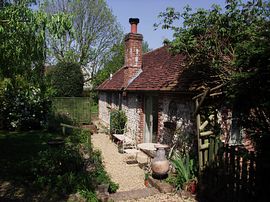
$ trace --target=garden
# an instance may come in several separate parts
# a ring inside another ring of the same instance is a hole
[[[0,62],[1,66],[0,71],[0,171],[0,201],[59,201],[74,200],[74,197],[82,197],[90,201],[97,201],[96,190],[99,185],[104,184],[109,185],[109,192],[115,192],[118,187],[110,178],[103,166],[100,152],[93,150],[91,142],[91,130],[81,129],[79,117],[83,117],[83,122],[90,123],[90,117],[86,122],[82,114],[84,108],[78,112],[76,117],[72,113],[65,111],[55,104],[56,97],[84,97],[84,102],[89,112],[86,116],[96,107],[90,102],[89,93],[83,92],[84,79],[80,64],[73,60],[57,61],[55,66],[49,66],[45,64],[48,59],[49,49],[47,45],[49,36],[58,39],[67,30],[71,30],[70,17],[61,13],[51,15],[41,10],[36,11],[31,8],[33,1],[0,1],[0,37],[3,42],[0,46]],[[70,126],[63,135],[61,123]]]
[[[0,40],[0,78],[0,201],[68,201],[80,196],[90,201],[98,201],[96,190],[99,185],[108,185],[110,192],[116,192],[118,185],[111,180],[102,163],[101,152],[93,150],[90,130],[80,128],[80,124],[85,123],[89,124],[91,120],[84,118],[91,116],[81,109],[69,112],[70,104],[63,104],[64,100],[86,98],[79,106],[85,105],[89,108],[97,110],[97,106],[88,100],[91,95],[84,90],[85,76],[82,69],[92,64],[90,75],[96,75],[92,86],[97,86],[123,63],[123,43],[119,42],[122,34],[116,21],[105,1],[67,1],[72,14],[54,10],[57,6],[55,2],[47,0],[38,9],[33,0],[23,0],[19,1],[1,0],[0,5]],[[174,53],[184,53],[190,67],[199,67],[203,74],[207,89],[200,97],[196,96],[196,108],[194,116],[199,124],[197,145],[196,152],[180,151],[168,156],[174,168],[166,180],[178,190],[184,190],[194,193],[198,190],[197,197],[214,201],[218,199],[228,201],[267,201],[268,185],[270,174],[266,172],[270,167],[268,146],[270,141],[269,134],[270,128],[269,77],[270,73],[269,62],[269,12],[270,2],[257,0],[244,2],[233,0],[226,3],[224,10],[216,5],[209,10],[200,9],[195,12],[188,6],[180,13],[170,7],[159,15],[160,22],[155,26],[174,31],[174,41],[166,42]],[[237,145],[228,146],[229,138],[220,136],[221,128],[217,127],[217,121],[210,121],[210,117],[218,117],[218,110],[221,104],[225,104],[236,113],[237,117],[231,117],[243,137]],[[184,137],[176,147],[183,148],[190,140],[175,131],[177,137]],[[125,125],[111,120],[115,127],[115,131],[121,131]],[[206,123],[210,122],[204,132],[199,130]],[[61,124],[65,124],[69,127],[62,133]],[[225,146],[220,149],[216,147],[223,140]],[[178,27],[178,19],[183,20],[183,26]],[[97,69],[106,66],[103,72]],[[149,179],[149,173],[145,173],[145,178]],[[211,96],[217,95],[220,99],[215,99]],[[211,91],[220,87],[218,92]],[[123,114],[119,114],[119,118],[124,118]],[[248,142],[253,143],[248,145],[242,144]],[[66,97],[61,100],[56,97]],[[252,148],[247,149],[251,144]]]
[[[1,164],[0,170],[1,174],[1,191],[0,200],[34,200],[39,201],[43,200],[50,201],[57,201],[67,199],[70,194],[79,193],[90,201],[97,201],[95,191],[98,185],[103,184],[109,184],[109,192],[115,192],[118,186],[111,181],[102,164],[101,157],[101,153],[92,149],[90,138],[90,131],[86,130],[75,130],[64,136],[60,136],[56,134],[43,131],[15,132],[6,132],[2,131],[0,135],[0,151],[1,156],[0,160]],[[5,188],[3,183],[9,183]],[[58,140],[64,140],[62,143]]]

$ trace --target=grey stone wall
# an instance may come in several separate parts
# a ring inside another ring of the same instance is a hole
[[[99,103],[98,101],[99,109],[99,119],[101,123],[107,127],[109,127],[110,121],[110,105],[107,103],[106,98],[106,92],[100,92],[99,95]]]
[[[127,117],[128,121],[127,122],[127,127],[131,130],[136,132],[136,136],[138,136],[138,132],[140,131],[139,126],[140,121],[140,117],[141,103],[137,95],[138,94],[131,94],[129,93],[123,100],[122,109],[125,113]],[[137,141],[140,142],[142,141],[140,141],[137,137]]]
[[[164,95],[165,96],[160,97],[160,107],[159,124],[160,122],[159,129],[159,135],[161,143],[167,144],[171,147],[175,145],[176,150],[190,152],[190,150],[195,149],[196,134],[195,121],[192,115],[194,111],[194,104],[191,99],[185,97],[180,95],[176,97],[172,96],[168,96]]]
[[[182,147],[179,149],[190,149],[190,148],[194,142],[195,134],[195,125],[193,121],[192,113],[194,112],[194,104],[191,99],[179,96],[161,95],[158,102],[159,104],[159,110],[158,117],[159,121],[158,126],[158,141],[162,143],[167,144],[171,146],[177,143],[177,147]],[[135,131],[137,139],[137,143],[143,142],[143,129],[144,125],[143,102],[143,96],[134,93],[129,93],[122,99],[122,109],[125,113],[128,119],[127,126],[129,129]],[[106,102],[106,93],[99,93],[99,119],[104,125],[109,126],[110,118],[110,113],[109,115],[111,109],[118,109],[117,100],[116,96],[112,95],[112,101],[110,105]],[[167,127],[166,123],[174,123],[175,127],[171,128]],[[186,140],[186,143],[182,142]]]

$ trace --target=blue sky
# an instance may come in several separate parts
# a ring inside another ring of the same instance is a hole
[[[159,22],[157,17],[160,12],[165,10],[168,7],[174,7],[177,11],[181,11],[185,5],[189,4],[193,9],[199,8],[203,8],[210,9],[212,4],[220,4],[223,8],[226,0],[106,0],[108,5],[112,10],[114,15],[116,16],[118,21],[121,25],[124,31],[124,33],[128,33],[130,30],[130,25],[128,21],[130,17],[139,18],[140,22],[138,26],[138,32],[144,35],[144,40],[148,42],[150,48],[154,49],[162,46],[162,43],[165,38],[172,39],[172,33],[167,30],[163,30],[159,29],[155,31],[154,30],[153,24]]]

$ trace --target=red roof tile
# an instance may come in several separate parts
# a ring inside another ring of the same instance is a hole
[[[171,54],[166,46],[165,46],[152,51],[147,53],[143,55],[143,60],[142,71],[128,86],[125,90],[130,91],[186,91],[190,89],[190,85],[189,84],[192,76],[188,75],[182,78],[183,71],[185,70],[184,61],[184,56],[180,54],[174,55]],[[123,85],[124,67],[123,67],[115,73],[112,78],[107,80],[100,85],[96,90],[123,90]]]

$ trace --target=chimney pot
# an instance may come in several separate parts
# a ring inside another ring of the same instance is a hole
[[[139,19],[137,18],[129,18],[129,22],[131,25],[131,33],[137,33],[137,24],[139,23]]]

